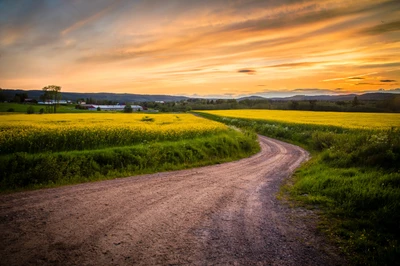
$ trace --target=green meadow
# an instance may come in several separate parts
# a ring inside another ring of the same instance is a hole
[[[219,116],[212,114],[198,112],[202,116],[247,130],[252,130],[260,134],[290,142],[302,146],[311,152],[313,158],[303,165],[287,183],[283,188],[282,192],[296,202],[304,206],[318,210],[322,213],[320,228],[331,240],[335,242],[348,257],[351,262],[356,265],[396,265],[400,256],[400,133],[400,127],[372,128],[353,128],[328,125],[304,124],[299,120],[295,123],[285,122],[278,119],[271,121],[260,119],[251,119]]]

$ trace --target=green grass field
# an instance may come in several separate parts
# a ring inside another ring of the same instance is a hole
[[[257,133],[297,144],[306,148],[312,153],[313,158],[299,169],[292,180],[282,188],[291,199],[298,203],[313,208],[317,207],[323,211],[321,228],[340,248],[348,257],[352,264],[359,265],[396,265],[400,258],[400,151],[400,128],[390,124],[382,129],[372,127],[368,129],[362,128],[340,127],[336,125],[337,121],[323,125],[302,123],[300,116],[296,123],[268,120],[216,116],[214,112],[198,112],[202,116],[247,130],[253,130]],[[311,112],[304,112],[303,117]]]
[[[46,105],[30,104],[8,103],[0,103],[0,113],[3,114],[23,113],[27,113],[27,110],[29,106],[33,106],[35,114],[36,113],[40,113],[40,109],[42,109],[46,110]],[[81,113],[94,112],[92,111],[78,109],[75,109],[75,105],[71,104],[73,105],[60,105],[57,109],[57,113]]]

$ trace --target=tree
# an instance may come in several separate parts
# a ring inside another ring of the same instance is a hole
[[[297,101],[291,101],[289,104],[290,109],[292,109],[296,110],[298,108],[299,104]]]
[[[314,110],[316,106],[317,102],[317,100],[309,100],[310,108],[312,110]]]
[[[6,97],[4,93],[2,88],[0,88],[0,101],[2,102],[6,100]]]
[[[54,113],[56,113],[56,108],[57,104],[61,98],[61,92],[60,94],[61,88],[60,86],[53,85],[49,85],[41,89],[44,91],[44,95],[42,95],[43,100],[46,101],[51,100],[54,106]]]
[[[124,113],[132,113],[133,111],[133,109],[131,105],[127,104],[124,108]]]
[[[13,97],[12,102],[18,103],[21,103],[21,99],[19,95],[17,94]]]
[[[26,99],[28,98],[28,94],[26,93],[16,93],[13,99],[12,98],[12,102],[19,103],[23,103],[25,100]]]
[[[358,104],[359,106],[359,101],[356,95],[353,99],[352,104],[353,107],[357,106]]]
[[[35,111],[33,106],[29,106],[27,109],[27,114],[34,114]]]

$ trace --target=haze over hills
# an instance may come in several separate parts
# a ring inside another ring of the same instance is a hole
[[[240,98],[237,100],[240,101],[245,99],[256,100],[268,99],[270,100],[293,101],[306,101],[310,100],[327,101],[348,101],[352,100],[356,95],[359,100],[382,100],[389,99],[393,97],[394,93],[375,92],[373,93],[356,94],[336,95],[298,95],[287,97],[280,97],[266,98],[258,96],[255,96]]]
[[[106,100],[123,103],[128,102],[152,102],[157,101],[174,102],[191,99],[192,97],[168,95],[151,95],[139,94],[117,93],[86,93],[62,92],[62,99],[65,100],[77,101],[80,99],[84,99],[91,98],[97,100]],[[356,94],[336,95],[298,95],[287,97],[277,97],[269,98],[258,96],[249,96],[237,98],[238,101],[249,100],[266,100],[266,99],[274,101],[307,101],[311,100],[324,101],[351,101],[356,95],[359,100],[384,100],[392,98],[395,93],[381,92],[375,92],[373,93]],[[6,99],[11,100],[16,94],[27,93],[29,98],[40,100],[40,96],[43,94],[43,90],[15,90],[3,89],[2,92]],[[202,99],[210,99],[205,97]]]

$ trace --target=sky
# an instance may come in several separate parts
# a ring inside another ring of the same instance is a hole
[[[194,97],[239,97],[249,95],[269,97],[299,95],[313,95],[359,93],[379,91],[390,92],[400,92],[400,0],[394,0],[234,0],[114,0],[0,0],[0,87],[4,89],[36,90],[52,84],[60,86],[64,92],[98,92],[183,95]]]

